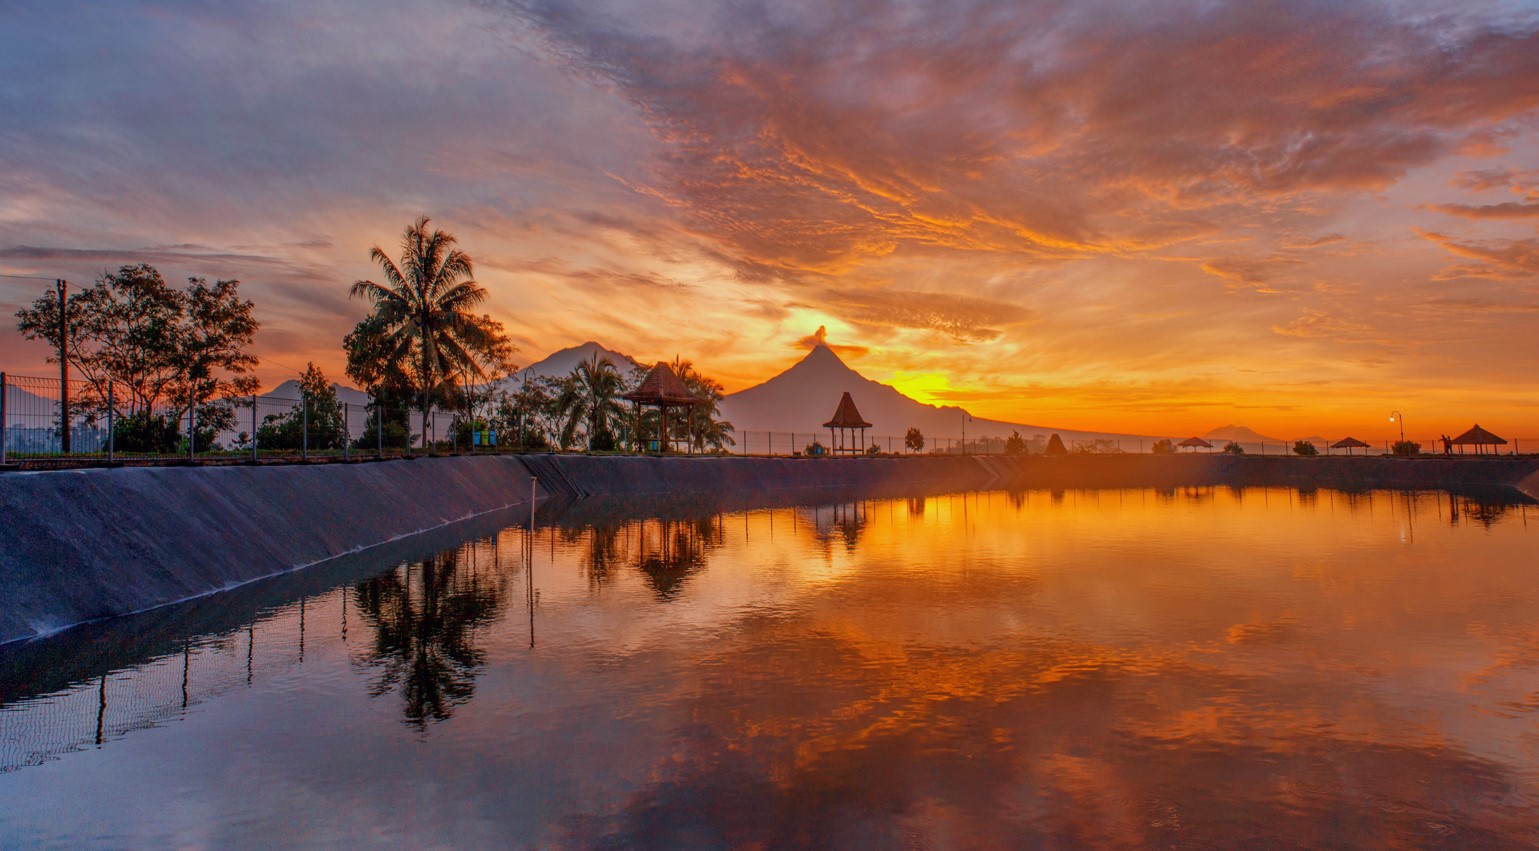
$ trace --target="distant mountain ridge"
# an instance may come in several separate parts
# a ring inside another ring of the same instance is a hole
[[[647,367],[628,355],[606,348],[593,340],[580,345],[561,349],[536,362],[516,371],[513,378],[521,380],[525,375],[560,378],[569,375],[579,363],[590,360],[595,354],[601,359],[608,357],[624,376],[634,369],[643,369]]]
[[[1212,440],[1234,441],[1241,443],[1282,443],[1286,442],[1280,438],[1263,435],[1246,426],[1229,424],[1212,430],[1201,436],[1205,439]]]
[[[758,385],[726,396],[721,405],[722,415],[734,424],[737,431],[819,433],[833,414],[844,392],[848,391],[864,419],[872,423],[871,436],[902,437],[910,427],[917,427],[931,442],[936,438],[960,439],[964,432],[969,440],[987,437],[1004,439],[1017,430],[1025,438],[1057,432],[1067,440],[1083,440],[1107,437],[1137,440],[1141,436],[1069,430],[971,417],[965,409],[954,406],[935,406],[912,399],[891,386],[869,379],[849,367],[830,347],[820,343],[792,367]]]

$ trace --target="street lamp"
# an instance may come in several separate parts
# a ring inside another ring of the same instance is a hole
[[[1396,422],[1399,424],[1400,434],[1400,442],[1403,443],[1405,442],[1403,419],[1403,415],[1397,410],[1392,412],[1390,419],[1391,422]]]

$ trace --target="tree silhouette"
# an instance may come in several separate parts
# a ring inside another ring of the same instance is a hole
[[[433,394],[452,384],[459,373],[485,379],[487,364],[507,360],[513,351],[500,323],[471,310],[487,299],[488,291],[473,280],[473,261],[455,246],[458,238],[440,229],[427,230],[431,219],[423,215],[403,234],[399,264],[377,245],[371,249],[370,258],[380,266],[385,284],[359,279],[350,288],[350,296],[369,299],[374,312],[348,337],[349,375],[370,387],[380,385],[410,387],[421,411],[424,447]]]
[[[405,722],[422,730],[431,722],[449,718],[456,707],[472,698],[475,678],[484,660],[484,652],[476,644],[476,629],[499,618],[506,598],[502,574],[489,578],[466,566],[462,552],[450,552],[362,582],[356,588],[359,609],[375,633],[368,664],[381,669],[369,692],[377,696],[401,689]]]
[[[620,402],[620,394],[625,391],[625,384],[617,368],[607,356],[602,358],[595,352],[590,360],[580,362],[562,383],[556,403],[562,422],[560,444],[565,449],[575,443],[580,426],[585,428],[585,436],[589,449],[614,449],[615,437],[609,423],[623,420],[624,412]]]

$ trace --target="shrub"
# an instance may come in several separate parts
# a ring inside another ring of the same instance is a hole
[[[1224,447],[1222,451],[1225,453],[1238,456],[1245,454],[1244,448],[1237,441],[1229,441]]]
[[[1421,451],[1421,444],[1417,442],[1406,440],[1402,440],[1394,443],[1392,449],[1394,455],[1403,457],[1419,455]]]
[[[1152,454],[1173,454],[1177,451],[1174,442],[1170,439],[1162,439],[1155,442],[1152,447]]]
[[[142,409],[130,416],[118,418],[114,424],[114,444],[117,451],[131,453],[163,453],[176,450],[183,440],[178,418],[157,414],[151,414],[148,410]]]
[[[1019,435],[1018,431],[1013,430],[1012,436],[1005,441],[1004,446],[1004,453],[1008,455],[1017,455],[1026,453],[1026,441]]]
[[[912,452],[920,452],[924,449],[925,443],[925,439],[920,429],[916,427],[909,427],[905,436],[905,445],[908,450]]]
[[[820,457],[826,454],[826,449],[819,441],[814,441],[805,447],[803,454],[812,457]]]
[[[1319,455],[1318,450],[1312,442],[1305,440],[1297,440],[1293,447],[1293,451],[1296,455],[1310,457]]]

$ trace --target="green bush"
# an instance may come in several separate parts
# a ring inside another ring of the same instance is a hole
[[[1244,449],[1237,441],[1229,441],[1224,447],[1222,451],[1225,453],[1238,456],[1246,453]]]
[[[1417,442],[1406,440],[1402,440],[1394,443],[1392,449],[1393,455],[1405,457],[1418,455],[1421,451],[1421,444]]]
[[[1306,440],[1297,440],[1293,447],[1293,451],[1296,455],[1308,457],[1317,456],[1319,453],[1314,444]]]
[[[1162,439],[1155,442],[1152,447],[1152,454],[1173,454],[1177,451],[1174,442],[1170,439]]]
[[[179,419],[151,413],[147,410],[141,410],[131,415],[116,419],[114,426],[114,446],[116,451],[130,453],[165,453],[175,451],[182,442]]]

